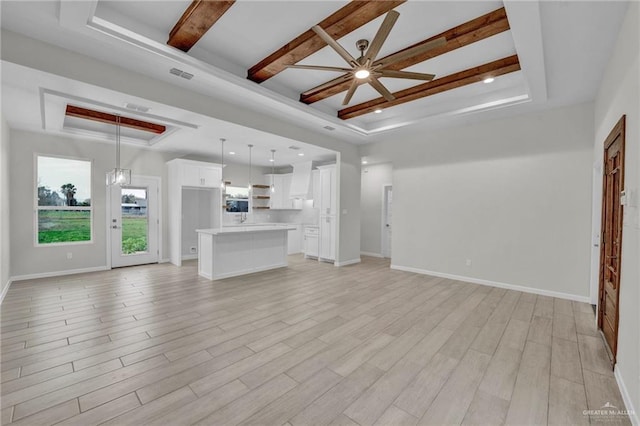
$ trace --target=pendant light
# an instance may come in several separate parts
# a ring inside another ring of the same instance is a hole
[[[222,192],[224,193],[226,186],[224,175],[224,166],[225,168],[224,159],[224,144],[226,140],[225,138],[220,138],[221,144],[221,182],[220,187]]]
[[[116,161],[115,168],[111,171],[107,173],[106,179],[109,186],[117,185],[121,186],[130,185],[131,181],[131,169],[124,169],[120,167],[120,157],[121,135],[120,136],[121,129],[120,122],[121,124],[121,119],[120,115],[116,115]]]
[[[251,195],[252,185],[252,149],[254,145],[250,144],[248,145],[249,149],[249,178],[248,185],[249,195]]]
[[[271,158],[272,168],[271,172],[272,176],[274,175],[274,169],[275,161],[274,156],[276,151],[277,150],[273,149],[271,151]],[[270,190],[273,194],[275,191],[275,186],[273,182],[273,177],[272,178],[271,180],[272,182]]]

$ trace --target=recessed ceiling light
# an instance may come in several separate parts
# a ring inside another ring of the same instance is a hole
[[[368,161],[366,160],[362,160],[362,164],[364,165],[368,164]]]
[[[305,155],[304,153],[298,153],[298,156],[302,156],[301,157]]]
[[[272,157],[271,159],[270,157],[269,162],[274,162],[275,161]]]
[[[491,83],[495,80],[493,77],[487,77],[489,78],[486,78],[482,81],[486,84]]]
[[[380,108],[378,108],[374,110],[374,114],[375,113],[377,114],[382,113],[383,110]]]
[[[230,151],[229,154],[230,155],[234,155],[237,154],[233,151]]]

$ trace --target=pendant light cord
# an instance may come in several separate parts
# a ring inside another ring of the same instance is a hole
[[[116,115],[116,169],[120,170],[120,122],[121,118],[120,115]]]

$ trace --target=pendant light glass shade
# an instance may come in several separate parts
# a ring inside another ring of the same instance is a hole
[[[120,125],[121,119],[119,115],[116,115],[116,163],[115,168],[106,174],[106,181],[107,185],[111,186],[115,185],[124,186],[131,184],[131,169],[124,169],[120,167],[120,144],[121,146]]]

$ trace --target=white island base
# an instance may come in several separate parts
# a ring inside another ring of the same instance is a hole
[[[199,275],[211,280],[215,280],[263,271],[287,266],[288,231],[296,228],[289,226],[270,226],[266,225],[254,226],[247,226],[229,227],[195,230],[198,234],[198,271]]]

